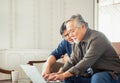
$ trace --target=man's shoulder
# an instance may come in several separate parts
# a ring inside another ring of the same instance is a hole
[[[67,40],[64,39],[60,42],[63,44],[70,44]]]
[[[92,34],[97,35],[103,35],[105,34],[100,31],[95,30],[91,30]]]
[[[93,38],[99,37],[101,36],[104,37],[102,36],[106,37],[105,36],[102,32],[95,30],[91,30],[91,34],[90,37]]]

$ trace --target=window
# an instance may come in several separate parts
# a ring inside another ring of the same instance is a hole
[[[98,30],[102,32],[108,37],[111,42],[116,42],[120,41],[120,0],[99,0],[98,15]]]

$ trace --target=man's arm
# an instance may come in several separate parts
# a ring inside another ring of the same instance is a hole
[[[47,79],[47,80],[52,81],[59,80],[63,80],[69,77],[73,76],[74,75],[69,72],[69,71],[65,71],[67,72],[57,73],[50,74],[48,78]]]
[[[50,54],[53,55],[54,55],[56,59],[56,60],[60,58],[61,58],[61,56],[67,53],[67,51],[66,47],[68,47],[67,45],[67,41],[66,40],[62,40],[61,42],[55,50],[52,50],[54,51]],[[70,48],[68,48],[68,49],[69,49]]]
[[[56,62],[57,58],[58,59],[63,55],[67,53],[66,48],[67,47],[65,47],[67,43],[66,42],[68,41],[62,40],[60,44],[58,46],[51,54],[47,60],[45,70],[42,72],[43,78],[45,74],[49,74],[50,72],[51,65]]]
[[[60,70],[65,72],[73,66],[74,66],[76,58],[75,60],[74,55],[75,50],[73,48],[75,48],[75,44],[74,43],[72,49],[73,49],[72,52],[71,56],[64,65],[62,69]]]
[[[49,74],[50,72],[51,65],[56,62],[56,60],[55,56],[51,55],[50,55],[47,60],[46,64],[44,65],[46,65],[44,71],[42,72],[42,76],[46,75],[44,74]]]
[[[63,73],[64,79],[70,77],[74,75],[68,71],[67,71]]]

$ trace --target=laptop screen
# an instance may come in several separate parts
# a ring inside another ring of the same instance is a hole
[[[35,66],[25,65],[21,65],[21,67],[23,70],[33,83],[46,83],[46,82],[42,76],[39,72],[37,68]]]
[[[45,81],[41,74],[39,72],[37,68],[36,67],[36,66],[25,65],[21,65],[21,67],[23,70],[33,83],[62,83],[59,81]]]

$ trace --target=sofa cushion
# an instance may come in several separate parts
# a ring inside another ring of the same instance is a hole
[[[120,59],[120,42],[112,42],[112,45],[113,47],[117,53]]]

